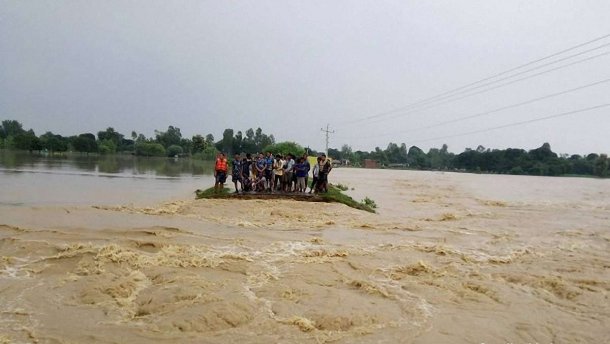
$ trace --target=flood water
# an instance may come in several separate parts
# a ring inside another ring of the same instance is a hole
[[[0,168],[0,281],[0,343],[342,343],[463,343],[608,343],[610,316],[610,179],[543,177],[339,168],[333,169],[329,180],[349,186],[346,192],[357,200],[369,197],[379,205],[375,214],[335,204],[278,200],[193,199],[193,190],[212,185],[211,163],[190,160],[142,159],[121,156],[56,158],[3,153]]]
[[[213,184],[213,162],[180,158],[149,158],[126,155],[96,156],[77,155],[57,156],[23,152],[0,151],[0,205],[77,205],[130,203],[145,204],[154,203],[174,197],[189,198],[197,188],[205,188]]]

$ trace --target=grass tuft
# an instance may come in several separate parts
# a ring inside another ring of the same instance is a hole
[[[346,191],[350,188],[349,187],[340,183],[336,184],[330,184],[333,186],[342,191]]]
[[[377,208],[377,206],[376,202],[368,197],[364,197],[366,198],[362,200],[361,203],[373,209]]]
[[[225,198],[226,196],[230,194],[230,189],[225,187],[219,192],[214,191],[214,187],[210,187],[209,189],[203,190],[198,189],[195,191],[196,197],[197,199],[208,198]]]
[[[351,207],[373,213],[375,213],[374,208],[367,204],[357,202],[349,196],[343,193],[333,185],[329,185],[328,191],[327,193],[319,194],[319,196],[328,202],[335,202],[344,204]]]

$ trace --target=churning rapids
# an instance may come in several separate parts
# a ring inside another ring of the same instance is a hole
[[[382,170],[334,169],[331,181],[347,184],[354,199],[369,197],[378,203],[378,214],[370,214],[341,205],[278,200],[193,200],[190,196],[152,204],[93,202],[89,204],[0,205],[0,342],[77,343],[231,343],[556,343],[602,343],[610,338],[610,180],[487,175]]]

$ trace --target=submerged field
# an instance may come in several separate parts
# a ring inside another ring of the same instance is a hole
[[[287,343],[294,342],[317,343],[584,343],[603,342],[608,339],[610,271],[610,180],[482,175],[406,171],[334,169],[330,180],[350,186],[348,194],[358,201],[368,196],[378,204],[376,215],[335,203],[315,203],[287,200],[180,199],[154,204],[109,204],[30,206],[0,206],[0,342],[70,343],[75,342]]]

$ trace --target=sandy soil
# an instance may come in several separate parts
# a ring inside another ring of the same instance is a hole
[[[368,196],[379,204],[379,214],[370,214],[341,205],[291,201],[181,200],[150,206],[0,207],[0,342],[76,343],[147,342],[214,343],[242,342],[266,343],[603,343],[610,337],[610,180],[479,175],[428,172],[334,169],[332,179],[354,188],[348,192],[359,200]]]

